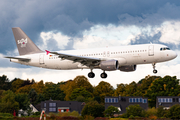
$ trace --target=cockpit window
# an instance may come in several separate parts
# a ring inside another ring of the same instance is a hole
[[[170,50],[170,48],[166,47],[162,48],[160,48],[160,51],[166,50]]]

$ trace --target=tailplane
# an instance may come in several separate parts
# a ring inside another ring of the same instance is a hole
[[[17,46],[18,50],[20,55],[24,55],[38,53],[44,52],[40,50],[27,35],[23,32],[21,28],[17,27],[16,28],[12,28],[12,29],[14,36]]]

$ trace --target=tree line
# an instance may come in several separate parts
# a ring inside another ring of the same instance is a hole
[[[96,103],[104,105],[104,100],[105,96],[137,96],[148,97],[149,108],[155,107],[156,103],[156,96],[180,96],[180,90],[179,79],[176,78],[176,76],[167,76],[163,77],[157,76],[149,76],[149,75],[142,79],[137,82],[133,81],[128,84],[119,83],[115,89],[110,83],[103,81],[100,82],[97,86],[93,86],[85,76],[78,76],[72,80],[70,80],[63,82],[59,82],[56,84],[52,82],[45,82],[42,80],[36,83],[35,80],[24,80],[16,78],[10,81],[6,75],[2,75],[0,78],[0,112],[13,113],[14,110],[18,111],[19,109],[28,110],[29,105],[31,102],[34,106],[42,101],[51,99],[53,100],[70,101],[89,102],[96,101]],[[53,81],[52,79],[48,81]]]

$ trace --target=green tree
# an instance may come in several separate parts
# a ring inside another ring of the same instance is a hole
[[[6,90],[10,89],[11,85],[11,83],[7,77],[8,76],[3,75],[2,78],[0,75],[0,90]]]
[[[139,81],[137,85],[138,85],[137,88],[136,93],[133,95],[140,96],[144,97],[149,87],[150,85],[151,87],[152,82],[157,79],[162,77],[156,76],[151,76],[149,75],[147,76],[143,79]]]
[[[37,97],[36,104],[37,104],[43,101],[45,101],[45,99],[44,95],[40,93],[40,95],[39,93]]]
[[[93,91],[93,87],[90,83],[88,79],[84,76],[78,76],[72,81],[76,84],[76,88],[78,88],[82,87],[86,89],[87,91],[92,93]]]
[[[111,105],[112,106],[108,106],[108,108],[103,112],[107,115],[106,116],[114,117],[114,114],[119,114],[119,112],[120,112],[118,108]]]
[[[147,98],[148,96],[148,102],[150,107],[155,107],[156,101],[156,97],[159,96],[176,96],[180,93],[179,90],[180,92],[179,80],[174,76],[175,77],[167,76],[163,77],[165,78],[158,78],[152,82],[151,86],[148,89],[146,94],[145,95]]]
[[[71,100],[75,100],[78,96],[83,96],[86,100],[90,97],[92,97],[91,93],[86,90],[85,88],[81,87],[79,88],[77,88],[72,91],[70,98]]]
[[[101,98],[99,96],[95,96],[93,100],[99,102],[97,103],[101,103]]]
[[[15,102],[16,100],[19,104],[19,109],[21,109],[25,110],[29,109],[30,102],[28,96],[28,94],[19,93],[15,95]]]
[[[126,96],[125,93],[127,84],[118,84],[116,89],[114,93],[114,96]]]
[[[132,82],[128,85],[126,86],[125,95],[126,96],[137,96],[135,94],[137,91],[137,86],[136,82],[132,81],[134,82]]]
[[[2,95],[2,98],[0,100],[0,112],[3,113],[9,113],[13,114],[14,110],[16,111],[16,114],[19,109],[19,103],[15,101],[15,95],[12,91],[8,90],[9,91],[4,91]]]
[[[104,109],[105,111],[104,105],[100,104],[96,101],[90,101],[92,102],[88,102],[84,107],[81,113],[84,118],[86,115],[90,115],[94,117],[94,118],[99,117],[103,117],[104,116],[103,113]]]
[[[129,105],[126,109],[126,113],[125,113],[129,119],[130,116],[135,116],[144,117],[144,111],[142,107],[139,106],[141,105]]]
[[[163,106],[159,106],[157,110],[157,116],[158,118],[165,117],[165,116],[167,112],[166,108],[165,110]]]
[[[175,104],[177,105],[173,105],[167,112],[167,116],[166,114],[167,118],[176,119],[180,119],[180,105],[179,104]]]
[[[82,96],[78,96],[76,99],[76,101],[81,102],[85,102],[87,100]]]
[[[59,88],[59,85],[57,85],[51,82],[47,82],[46,84],[45,82],[45,87],[43,91],[44,96],[46,100],[49,100],[51,98],[53,100],[59,100],[63,101],[65,97],[65,95],[63,91]]]
[[[100,96],[102,104],[104,101],[105,96],[112,96],[113,92],[114,94],[114,89],[109,83],[102,81],[95,87],[94,91],[93,95],[94,93],[94,96]]]
[[[37,103],[37,99],[38,95],[34,89],[31,89],[28,95],[29,98],[31,103],[34,105]]]

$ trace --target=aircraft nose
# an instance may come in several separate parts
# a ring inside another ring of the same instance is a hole
[[[172,57],[173,59],[177,57],[177,53],[173,51],[172,53]]]

